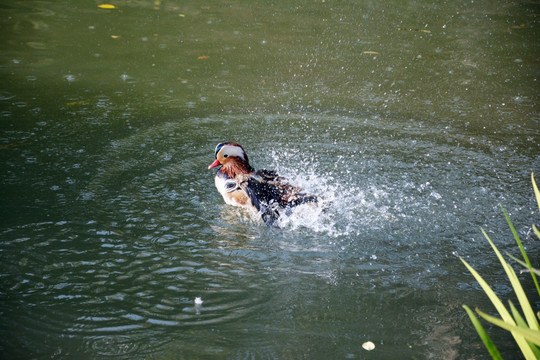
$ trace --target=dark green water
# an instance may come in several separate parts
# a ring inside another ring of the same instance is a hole
[[[1,163],[0,252],[0,359],[203,359],[208,358],[253,359],[483,359],[489,357],[461,307],[464,303],[493,313],[490,302],[457,258],[462,255],[481,272],[502,298],[511,299],[511,287],[480,231],[482,226],[502,250],[518,254],[498,204],[508,210],[534,264],[540,265],[540,243],[532,237],[531,224],[540,222],[530,182],[531,171],[540,174],[540,120],[538,102],[540,4],[515,1],[449,1],[432,4],[416,1],[265,1],[125,1],[113,2],[117,10],[100,9],[95,1],[3,1],[0,5],[0,159]],[[273,168],[305,188],[334,202],[327,213],[306,209],[283,222],[283,229],[270,229],[224,203],[212,184],[214,172],[208,170],[216,143],[235,140],[245,147],[255,168]],[[519,351],[504,331],[488,328],[505,359],[520,359]],[[537,311],[540,303],[526,274],[521,278]],[[369,340],[377,346],[371,353],[360,346]]]

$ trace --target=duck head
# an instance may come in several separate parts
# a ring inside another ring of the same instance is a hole
[[[215,160],[209,165],[208,169],[220,166],[222,166],[221,171],[223,172],[232,178],[239,174],[252,172],[253,168],[250,166],[248,158],[242,146],[236,143],[228,142],[218,143],[215,149]]]

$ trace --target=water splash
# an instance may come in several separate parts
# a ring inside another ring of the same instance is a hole
[[[301,187],[304,191],[321,197],[322,201],[316,207],[311,204],[304,204],[297,207],[287,216],[282,216],[277,223],[279,227],[294,231],[303,228],[332,237],[338,237],[358,235],[367,227],[376,227],[378,223],[390,220],[394,218],[390,210],[390,206],[385,204],[390,198],[389,192],[372,185],[366,188],[361,188],[357,181],[328,170],[323,163],[308,159],[290,159],[282,153],[271,151],[272,164],[276,170],[293,184]],[[297,156],[310,156],[293,149],[289,154],[297,154]],[[292,168],[289,164],[297,160],[302,166]]]

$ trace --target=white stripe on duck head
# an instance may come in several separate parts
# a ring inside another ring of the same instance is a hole
[[[246,174],[254,172],[254,168],[249,164],[248,156],[242,146],[233,142],[222,142],[217,145],[215,149],[215,160],[208,168],[208,169],[222,165],[220,172],[230,178],[234,178],[240,174]]]

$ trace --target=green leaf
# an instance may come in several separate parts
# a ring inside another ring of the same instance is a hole
[[[508,276],[511,282],[523,312],[527,321],[529,327],[534,330],[539,330],[539,325],[529,301],[517,276],[510,264],[506,263],[506,267],[508,271]]]
[[[524,248],[518,234],[513,225],[509,217],[504,209],[501,204],[501,208],[506,219],[508,223],[516,241],[520,249],[522,256],[524,260],[527,265],[527,268],[531,271],[531,275],[532,277],[538,292],[540,295],[540,286],[537,280],[536,276],[532,270],[533,268]]]
[[[491,323],[511,332],[519,334],[522,338],[527,340],[531,342],[536,345],[540,346],[540,331],[526,328],[522,328],[514,324],[510,324],[500,319],[493,316],[487,314],[483,312],[477,308],[476,311],[480,316]],[[526,358],[529,359],[528,354],[533,355],[529,345],[525,341],[526,347],[522,347],[519,343],[521,349]],[[535,357],[531,357],[531,359],[536,359]]]
[[[535,195],[539,209],[540,211],[540,192],[535,181],[534,177],[534,173],[532,171],[531,176],[531,178]]]
[[[537,237],[540,239],[540,230],[534,225],[533,224],[533,229]]]
[[[509,304],[512,314],[517,325],[523,328],[528,328],[527,324],[515,306],[512,302],[513,301],[509,301]]]
[[[512,255],[507,253],[508,256],[517,262],[524,267],[527,268],[527,264],[521,260],[517,258]],[[526,269],[533,272],[538,275],[540,275],[540,269],[533,268],[531,269]],[[526,270],[521,270],[524,271]]]
[[[482,325],[471,309],[468,306],[464,305],[462,307],[465,309],[468,315],[476,330],[487,349],[490,354],[494,360],[503,360],[498,350]]]
[[[501,318],[489,315],[481,311],[477,307],[476,312],[484,319],[506,330],[510,331],[526,360],[540,359],[540,310],[535,314],[519,280],[513,268],[503,257],[486,232],[482,228],[482,232],[496,254],[507,276],[511,283],[520,305],[523,316],[510,300],[509,303],[511,315],[499,298],[483,278],[461,257],[459,258],[475,278],[495,307]],[[536,275],[540,275],[540,271],[532,266],[517,232],[505,210],[501,205],[502,210],[522,255],[524,261],[508,255],[530,271],[539,295],[540,295],[540,287],[537,280]],[[478,319],[467,306],[463,305],[470,319],[488,350],[494,359],[501,359],[500,355]],[[540,193],[532,172],[531,177],[537,202],[540,210]],[[532,227],[535,234],[540,240],[540,231],[533,223]]]
[[[511,309],[512,314],[515,320],[517,325],[522,328],[528,329],[527,323],[525,321],[517,309],[511,301],[509,301],[509,305]],[[540,349],[536,346],[530,342],[528,340],[528,343],[531,349],[534,353],[536,359],[540,359]]]
[[[505,322],[514,326],[516,325],[512,317],[508,311],[504,306],[501,301],[481,276],[464,260],[460,258],[461,260],[473,275],[493,304]],[[528,349],[532,353],[525,339],[521,335],[517,333],[512,331],[511,333],[519,347]],[[491,241],[489,237],[482,228],[482,232],[494,249],[500,260],[502,257],[498,250]]]
[[[491,301],[497,310],[504,320],[513,323],[513,319],[512,317],[501,301],[484,279],[480,276],[476,270],[469,265],[464,259],[460,257],[460,259],[475,278]]]
[[[515,272],[513,269],[504,259],[497,248],[482,228],[482,231],[492,247],[505,271],[507,276],[510,281],[518,299],[523,312],[528,323],[530,328],[538,330],[539,326],[538,322],[531,307],[527,297]],[[508,320],[504,318],[503,314],[501,314],[504,320],[508,322]]]

